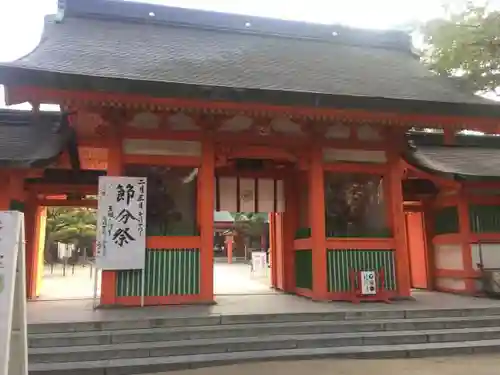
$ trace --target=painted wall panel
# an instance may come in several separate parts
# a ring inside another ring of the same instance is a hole
[[[294,252],[295,258],[295,273],[296,287],[306,289],[312,289],[312,281],[312,250],[299,250]]]
[[[471,247],[472,264],[475,269],[479,269],[478,265],[480,262],[480,248],[482,252],[482,260],[484,268],[500,268],[500,243],[497,244],[472,244]]]
[[[446,290],[450,290],[461,291],[465,290],[466,288],[465,280],[456,278],[451,278],[441,277],[436,279],[436,286],[438,290],[441,288]]]
[[[439,245],[434,245],[435,266],[437,269],[456,270],[463,270],[464,267],[462,253],[462,244],[441,244]]]

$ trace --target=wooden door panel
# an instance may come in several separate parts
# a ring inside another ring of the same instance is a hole
[[[411,212],[406,214],[407,237],[410,265],[412,287],[419,289],[428,289],[427,266],[427,261],[426,240],[423,219],[423,214],[420,212]]]

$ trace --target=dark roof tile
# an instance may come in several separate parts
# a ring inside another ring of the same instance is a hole
[[[332,26],[313,25],[273,20],[261,21],[266,32],[246,33],[234,29],[233,18],[243,19],[236,15],[220,15],[229,26],[220,28],[195,26],[184,21],[159,23],[129,16],[111,17],[112,13],[129,5],[111,2],[106,12],[97,16],[87,9],[84,17],[69,6],[67,16],[60,24],[48,18],[40,45],[30,54],[8,65],[36,70],[102,77],[199,85],[298,92],[458,103],[491,103],[481,98],[460,92],[450,80],[436,76],[427,70],[401,41],[401,34],[397,34],[391,45],[391,36],[375,33],[344,30],[354,35],[351,45],[341,38],[338,43],[329,31],[329,38],[300,38],[289,30],[287,36],[274,35],[268,30],[273,24],[285,31],[298,25],[314,33],[330,30]],[[199,11],[181,11],[175,8],[161,7],[165,14],[184,14],[199,23],[202,15],[215,14]]]
[[[5,110],[0,110],[0,166],[20,168],[39,167],[47,166],[65,149],[69,134],[69,129],[60,125],[60,114],[43,114],[42,112],[36,120],[30,112],[21,112]]]
[[[412,164],[441,173],[456,175],[466,178],[469,177],[500,177],[500,149],[485,148],[479,147],[456,147],[422,146],[417,148],[411,153],[410,158]]]

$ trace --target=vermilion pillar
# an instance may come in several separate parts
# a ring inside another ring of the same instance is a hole
[[[23,172],[18,170],[12,170],[8,171],[3,171],[0,174],[0,210],[9,210],[11,207],[12,200],[16,200],[20,202],[24,202],[25,198],[24,185],[24,178],[25,176]]]
[[[123,157],[122,140],[120,128],[121,124],[117,123],[117,119],[113,119],[110,115],[110,135],[108,140],[109,144],[108,148],[107,169],[107,176],[121,176],[123,172]],[[102,271],[101,290],[101,304],[106,305],[114,305],[116,302],[116,271]]]
[[[276,245],[277,247],[276,238],[276,226],[275,213],[273,212],[268,214],[269,226],[269,255],[270,253],[269,259],[271,266],[271,285],[273,288],[277,288],[277,279],[276,256],[277,252]]]
[[[295,256],[294,243],[295,233],[298,227],[298,203],[296,177],[293,171],[289,171],[285,180],[285,212],[283,218],[283,223],[284,265],[285,280],[284,281],[284,291],[292,294],[295,290]]]
[[[25,230],[27,273],[27,299],[35,299],[37,296],[37,287],[43,268],[40,267],[40,251],[41,225],[41,220],[44,208],[37,206],[33,200],[29,200],[25,207]]]
[[[325,228],[325,205],[324,182],[323,157],[321,148],[317,147],[312,147],[310,153],[309,178],[309,222],[311,230],[312,258],[313,274],[313,288],[312,293],[315,300],[327,300],[327,260]]]
[[[205,134],[202,143],[202,163],[199,171],[198,208],[199,212],[201,244],[200,254],[201,264],[201,285],[200,295],[202,302],[212,302],[214,298],[213,252],[214,240],[214,224],[213,220],[214,210],[215,178],[215,161],[213,137],[209,134]]]
[[[37,241],[37,276],[35,282],[35,296],[38,297],[40,296],[43,280],[44,273],[45,253],[46,235],[47,213],[47,207],[40,206],[37,212],[37,226],[38,230]]]
[[[4,211],[7,210],[11,210],[13,201],[24,202],[25,200],[24,181],[25,175],[25,171],[13,170],[4,170],[0,175],[0,210]],[[27,243],[26,248],[26,280],[27,296],[30,296],[29,286],[33,277],[32,267],[34,254],[30,254],[30,250]],[[25,233],[26,233],[33,228],[35,224],[28,221],[25,213]]]
[[[411,282],[409,262],[409,257],[406,238],[406,229],[405,216],[403,206],[403,201],[402,180],[403,170],[400,159],[396,154],[389,156],[389,172],[387,176],[387,181],[386,185],[388,191],[385,197],[389,199],[389,206],[392,219],[391,221],[395,243],[396,282],[398,295],[401,297],[409,297],[411,294]]]
[[[227,252],[227,260],[228,264],[232,264],[233,256],[233,237],[231,234],[230,236],[226,236],[225,240]]]
[[[465,275],[465,286],[467,294],[474,294],[476,290],[475,281],[472,277],[474,270],[472,259],[471,242],[471,228],[469,212],[469,203],[466,195],[461,191],[458,197],[458,207],[459,229],[461,237],[463,267]]]

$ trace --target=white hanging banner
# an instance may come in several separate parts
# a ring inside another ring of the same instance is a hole
[[[215,192],[215,211],[243,212],[285,212],[284,181],[265,178],[259,178],[255,179],[235,177],[216,177],[215,182],[216,187]]]
[[[26,280],[24,228],[24,217],[22,213],[15,211],[1,211],[0,216],[0,375],[28,375],[27,333],[26,300]]]
[[[96,267],[105,270],[119,270],[144,269],[146,249],[146,205],[147,179],[132,177],[99,177],[98,213],[98,226],[96,244]]]

